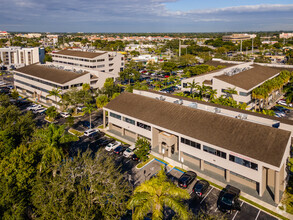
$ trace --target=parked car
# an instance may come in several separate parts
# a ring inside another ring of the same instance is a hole
[[[118,155],[120,154],[124,154],[122,153],[126,150],[125,149],[122,145],[120,145],[114,149],[113,152]]]
[[[280,111],[275,111],[275,115],[277,115],[281,117],[285,117],[286,115],[284,112]]]
[[[286,106],[293,107],[292,103],[287,104],[286,100],[284,99],[279,99],[281,100],[277,101],[277,105],[278,104]]]
[[[60,115],[65,118],[72,116],[67,112],[61,112]]]
[[[84,132],[84,136],[89,136],[98,132],[96,129],[89,129]]]
[[[136,154],[133,154],[131,157],[133,161],[139,161],[139,159]]]
[[[117,146],[121,145],[121,143],[116,141],[117,142],[107,144],[105,148],[106,151],[110,151],[115,149]]]
[[[280,106],[275,106],[271,109],[275,111],[280,111],[286,113],[290,113],[290,109]]]
[[[179,187],[186,188],[196,179],[197,175],[195,172],[191,171],[188,171],[183,174],[181,176],[178,181],[178,183]]]
[[[99,139],[96,143],[98,146],[103,147],[107,145],[111,142],[113,141],[105,137],[103,137]]]
[[[41,108],[43,107],[39,104],[34,104],[32,105],[28,107],[27,106],[27,110],[36,110]]]
[[[233,210],[237,210],[240,211],[241,209],[240,205],[239,200],[238,201],[241,192],[239,189],[230,185],[227,185],[222,191],[219,196],[217,203],[217,205],[218,209],[224,212],[230,212],[230,214]]]
[[[204,180],[198,180],[194,186],[193,188],[193,192],[200,197],[202,197],[208,189],[209,185],[210,185],[208,181]]]
[[[123,152],[123,156],[128,158],[132,156],[134,154],[135,146],[136,145],[133,145],[129,147]]]
[[[82,110],[86,107],[82,106],[80,106],[78,107],[77,108],[78,111],[84,111]]]
[[[48,109],[44,108],[38,108],[31,111],[35,114],[39,114],[37,113],[42,114]]]

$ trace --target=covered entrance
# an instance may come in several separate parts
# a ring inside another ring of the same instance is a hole
[[[160,132],[158,136],[159,149],[159,153],[163,154],[169,157],[170,157],[176,152],[177,154],[178,150],[178,146],[177,139],[178,139],[176,136],[169,134],[165,132]]]

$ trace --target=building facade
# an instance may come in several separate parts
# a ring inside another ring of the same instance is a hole
[[[236,117],[243,113],[231,108],[221,109],[219,105],[205,105],[201,102],[197,103],[190,99],[178,100],[178,97],[170,95],[163,95],[159,93],[150,91],[139,91],[135,90],[134,94],[124,93],[113,100],[104,108],[104,125],[106,127],[105,116],[108,112],[108,123],[107,132],[123,137],[135,140],[140,137],[144,137],[150,141],[152,148],[152,153],[175,165],[188,169],[192,169],[199,173],[216,176],[221,181],[231,184],[237,184],[242,190],[255,191],[256,197],[262,198],[264,194],[268,194],[268,187],[273,193],[273,201],[279,203],[281,194],[285,189],[287,178],[286,165],[290,152],[291,141],[293,125],[286,121],[278,122],[278,129],[275,125],[276,121],[269,117],[260,117],[253,113],[245,118]]]
[[[239,103],[246,103],[248,108],[251,109],[255,107],[255,104],[252,97],[252,91],[270,79],[274,78],[280,74],[280,69],[271,67],[258,65],[251,62],[247,63],[241,63],[230,66],[226,68],[221,69],[208,73],[185,79],[181,80],[181,87],[183,91],[189,91],[188,85],[193,82],[206,85],[213,89],[217,90],[217,94],[216,97],[226,96],[228,95],[226,91],[229,88],[233,88],[238,93],[232,95],[233,99]],[[272,94],[268,99],[268,101],[272,100]],[[225,66],[225,63],[220,64]],[[278,94],[275,94],[277,98]],[[278,93],[278,91],[275,92]]]
[[[18,68],[40,62],[42,62],[44,57],[44,48],[35,47],[33,48],[10,47],[9,47],[5,48],[0,48],[0,58],[2,62],[2,65],[10,69]]]
[[[20,68],[14,71],[14,85],[17,90],[20,94],[29,98],[37,102],[50,106],[54,105],[59,108],[58,102],[61,101],[59,97],[48,96],[50,91],[54,89],[59,89],[61,94],[63,94],[72,88],[81,89],[83,84],[87,83],[93,88],[100,88],[104,85],[106,78],[115,76],[110,74],[106,75],[96,71],[90,71],[79,69],[69,69],[69,67],[60,66],[54,65],[46,65],[34,64],[24,67]]]
[[[125,65],[124,56],[117,52],[107,52],[103,51],[97,52],[89,52],[74,50],[63,50],[58,52],[52,53],[53,63],[58,64],[63,64],[80,67],[82,68],[100,71],[100,72],[104,72],[114,74],[118,77],[119,76],[119,72],[123,70]]]

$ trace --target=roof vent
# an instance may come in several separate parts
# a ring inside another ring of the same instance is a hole
[[[214,107],[214,113],[221,113],[221,109],[216,107],[215,109]]]
[[[183,104],[183,100],[181,99],[177,100],[176,99],[173,103],[181,105]]]
[[[165,101],[166,98],[162,96],[161,97],[160,95],[159,100],[164,101]]]
[[[192,103],[188,105],[190,106],[189,107],[197,109],[198,108],[198,104],[196,103]]]
[[[236,118],[244,120],[247,119],[247,115],[245,114],[240,114],[236,116]]]

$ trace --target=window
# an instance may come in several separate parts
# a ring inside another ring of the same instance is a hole
[[[219,157],[226,159],[226,153],[215,149],[204,145],[203,148],[204,151],[207,152],[211,154],[213,154]]]
[[[183,88],[187,88],[187,83],[183,83]]]
[[[233,155],[229,155],[229,160],[231,161],[239,164],[252,169],[254,170],[258,170],[258,165],[254,163],[241,158],[237,157]]]
[[[137,126],[147,130],[151,131],[151,127],[145,124],[138,122],[137,121]]]
[[[242,96],[249,96],[250,94],[251,93],[239,92],[239,95]]]
[[[121,120],[121,116],[112,112],[110,112],[110,116],[117,119]]]
[[[124,121],[131,124],[135,125],[135,121],[126,117],[124,117]]]
[[[184,143],[185,144],[196,148],[199,149],[201,148],[201,145],[200,144],[193,141],[187,140],[189,139],[181,138],[181,143]]]

